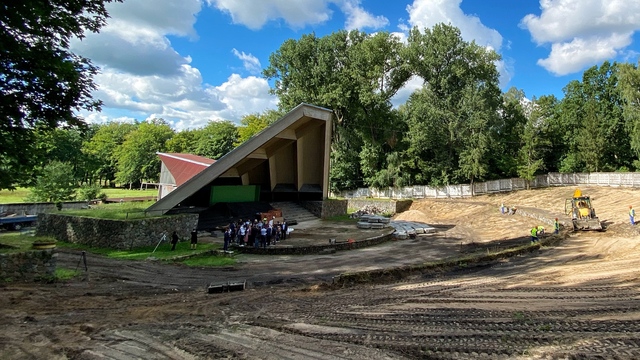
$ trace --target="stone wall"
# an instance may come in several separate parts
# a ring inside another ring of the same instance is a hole
[[[55,250],[35,250],[17,253],[0,254],[0,280],[6,281],[33,280],[53,277],[55,273],[57,257]]]
[[[322,213],[322,217],[323,219],[341,215],[347,214],[348,204],[348,200],[336,200],[330,199],[332,200],[326,200],[323,202]]]
[[[322,217],[322,213],[323,205],[324,201],[300,201],[299,204],[314,215],[318,217]]]
[[[62,241],[97,247],[120,249],[127,250],[138,247],[156,245],[166,230],[167,234],[167,241],[169,241],[173,231],[177,231],[181,240],[189,240],[191,230],[197,226],[198,214],[184,214],[142,219],[122,220],[113,220],[74,216],[52,213],[41,213],[38,217],[38,223],[36,232],[37,236],[50,236]]]
[[[5,212],[9,212],[18,214],[23,215],[21,214],[35,215],[41,213],[48,212],[57,211],[55,203],[49,202],[43,203],[22,203],[4,204],[0,204],[0,213]],[[75,201],[71,202],[62,202],[62,209],[80,209],[85,208],[89,205],[87,201]]]
[[[260,248],[248,247],[235,247],[236,250],[243,253],[267,255],[302,255],[315,254],[336,251],[348,250],[368,247],[380,244],[392,240],[394,229],[392,228],[387,229],[380,235],[362,240],[360,240],[350,243],[346,241],[331,244],[327,241],[326,243],[314,245],[304,246],[278,247]]]
[[[408,210],[412,204],[412,200],[401,200],[397,201],[393,200],[384,200],[362,199],[348,199],[348,208],[358,210],[363,208],[367,206],[374,206],[382,210],[383,213],[392,215]]]

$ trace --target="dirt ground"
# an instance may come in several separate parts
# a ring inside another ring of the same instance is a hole
[[[640,249],[638,231],[628,223],[628,205],[640,205],[640,190],[617,188],[582,188],[584,194],[592,196],[597,213],[607,226],[607,232],[569,232],[560,245],[542,248],[530,254],[473,268],[410,277],[394,283],[370,284],[338,289],[321,286],[340,273],[419,264],[474,251],[529,243],[528,231],[540,221],[517,215],[500,215],[499,204],[533,208],[564,219],[564,199],[570,197],[574,188],[562,187],[462,199],[415,201],[410,210],[395,217],[399,219],[425,222],[438,230],[434,235],[390,242],[370,248],[309,256],[280,256],[238,255],[238,264],[229,268],[204,269],[156,263],[111,260],[89,254],[89,270],[84,278],[60,284],[14,283],[0,285],[0,359],[391,359],[414,358],[460,359],[564,359],[569,358],[640,359],[640,289],[639,272]],[[354,236],[348,229],[321,222],[297,225],[301,241],[305,232],[319,234],[315,241]],[[206,284],[245,280],[250,284],[245,291],[220,294],[206,294]],[[76,268],[79,252],[59,252],[59,267]]]

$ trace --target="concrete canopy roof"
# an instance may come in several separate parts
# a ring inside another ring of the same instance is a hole
[[[331,135],[332,110],[302,103],[271,125],[219,159],[207,168],[190,179],[147,209],[148,212],[158,212],[165,213],[170,210],[201,189],[207,186],[214,180],[223,176],[237,176],[270,159],[277,151],[296,142],[301,138],[318,128],[322,125],[323,149],[317,149],[317,152],[324,150],[322,155],[322,177],[323,198],[327,198],[328,190],[329,158]]]

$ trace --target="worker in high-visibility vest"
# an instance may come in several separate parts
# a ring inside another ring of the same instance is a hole
[[[558,234],[560,229],[560,225],[558,221],[558,218],[555,218],[554,225],[554,234]]]
[[[539,241],[539,239],[537,235],[538,233],[538,228],[539,227],[535,226],[531,229],[531,244],[533,244],[538,241]]]
[[[635,225],[635,211],[631,205],[629,207],[629,213],[630,221],[631,225]]]

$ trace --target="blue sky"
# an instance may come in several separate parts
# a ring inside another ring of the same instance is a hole
[[[411,26],[430,27],[439,22],[449,23],[460,28],[464,39],[496,50],[503,58],[497,65],[501,75],[501,85],[504,91],[513,86],[523,90],[528,97],[547,95],[563,96],[562,89],[570,80],[580,79],[583,71],[606,60],[637,63],[640,49],[640,0],[320,0],[127,0],[107,6],[112,16],[101,32],[72,43],[72,50],[91,59],[102,70],[95,80],[99,87],[94,96],[104,101],[102,113],[80,113],[90,122],[143,120],[160,116],[170,122],[175,129],[198,128],[210,121],[229,120],[238,123],[242,116],[277,107],[277,99],[268,93],[269,84],[261,75],[261,69],[267,66],[269,57],[285,40],[313,32],[321,36],[343,29],[359,29],[369,33],[384,31],[395,33],[403,40]],[[402,103],[422,82],[414,78],[393,100],[396,105]]]

